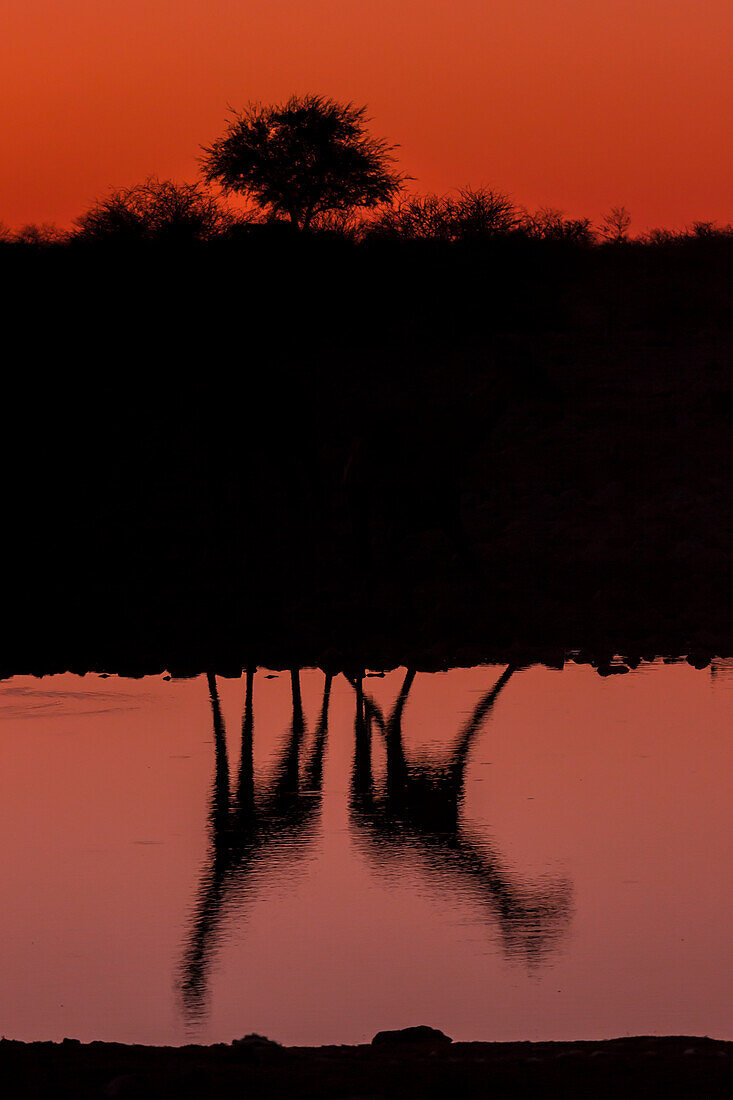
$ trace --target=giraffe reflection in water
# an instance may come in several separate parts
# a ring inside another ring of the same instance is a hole
[[[498,926],[505,953],[532,966],[539,964],[570,924],[572,891],[569,882],[559,881],[530,888],[504,867],[498,855],[463,822],[461,812],[469,753],[503,688],[516,671],[510,665],[475,707],[446,761],[438,765],[408,762],[403,745],[402,719],[416,673],[409,669],[389,716],[364,692],[362,675],[349,680],[356,694],[354,752],[349,795],[350,828],[370,860],[380,868],[407,861],[437,883],[476,898]],[[209,817],[210,847],[185,950],[181,978],[182,1007],[189,1020],[201,1019],[206,1010],[208,976],[221,934],[225,911],[231,904],[244,911],[253,900],[255,880],[268,865],[283,871],[304,855],[315,838],[320,818],[332,677],[326,674],[320,710],[309,754],[303,752],[307,734],[298,670],[291,670],[292,720],[272,777],[264,790],[256,790],[253,753],[254,709],[254,670],[246,671],[239,774],[232,789],[224,723],[215,676],[207,675],[213,720],[215,766]],[[372,738],[375,730],[382,735],[386,751],[386,774],[377,780],[372,765]]]
[[[322,795],[322,776],[332,678],[327,674],[314,742],[301,776],[301,757],[306,731],[298,670],[291,671],[292,721],[269,785],[260,795],[255,789],[253,746],[254,714],[253,692],[254,672],[248,669],[245,676],[245,696],[239,773],[235,791],[231,787],[225,728],[215,676],[207,675],[213,718],[215,769],[209,818],[211,840],[209,861],[202,879],[183,964],[181,990],[185,1014],[192,1020],[205,1013],[208,973],[218,943],[225,906],[232,902],[246,905],[253,888],[253,878],[271,857],[282,863],[302,855],[315,837]]]
[[[447,760],[437,764],[408,762],[403,745],[402,718],[416,674],[409,669],[390,715],[385,717],[380,707],[364,693],[361,679],[352,682],[356,692],[355,744],[350,803],[352,830],[364,838],[366,850],[375,864],[386,869],[394,860],[408,858],[412,867],[419,866],[435,884],[475,897],[497,923],[506,955],[522,959],[530,966],[537,965],[567,929],[571,915],[572,886],[562,879],[531,889],[507,869],[489,845],[463,822],[461,813],[469,753],[502,690],[516,671],[510,664],[488,692],[481,697],[457,739]],[[386,750],[386,777],[380,789],[375,783],[372,768],[372,731],[376,727],[383,736]]]

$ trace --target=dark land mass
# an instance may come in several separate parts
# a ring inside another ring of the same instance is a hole
[[[514,238],[448,244],[389,241],[362,243],[263,227],[209,245],[0,247],[0,266],[7,288],[3,303],[2,432],[3,509],[1,674],[96,670],[133,675],[158,672],[239,674],[240,668],[320,666],[332,672],[405,665],[418,670],[490,661],[560,663],[571,649],[606,673],[657,655],[685,656],[696,666],[733,652],[731,442],[733,423],[733,240],[728,236],[594,247]],[[0,1075],[5,1096],[481,1097],[486,1096],[728,1096],[731,1089],[731,1045],[700,1038],[637,1038],[604,1042],[299,1049],[258,1044],[172,1049],[108,1045],[0,1043]]]
[[[430,1100],[440,1098],[611,1098],[702,1098],[729,1097],[733,1083],[733,1044],[705,1038],[671,1037],[635,1037],[595,1042],[515,1043],[456,1043],[435,1048],[417,1045],[300,1048],[252,1043],[171,1048],[95,1043],[84,1045],[66,1039],[62,1044],[0,1041],[0,1072],[6,1098],[134,1098],[228,1098],[234,1096],[266,1100],[368,1100]]]
[[[644,244],[593,245],[509,238],[458,242],[349,241],[332,234],[298,235],[278,226],[252,228],[235,239],[185,247],[88,245],[0,247],[0,267],[5,275],[2,457],[3,495],[1,672],[238,672],[244,665],[432,668],[494,660],[559,660],[576,649],[604,670],[615,653],[633,663],[652,655],[687,655],[695,665],[733,652],[731,444],[733,421],[733,237],[723,234]]]

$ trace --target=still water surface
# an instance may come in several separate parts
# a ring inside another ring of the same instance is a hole
[[[162,1043],[226,1041],[254,1030],[288,1043],[360,1042],[380,1029],[427,1022],[460,1039],[575,1039],[639,1033],[692,1033],[733,1039],[733,806],[731,790],[733,677],[723,664],[706,671],[661,663],[605,680],[588,668],[569,664],[563,671],[487,667],[411,676],[402,671],[365,678],[362,688],[314,670],[218,681],[80,677],[16,678],[0,685],[0,872],[4,896],[0,922],[0,1033],[19,1040],[77,1038]]]

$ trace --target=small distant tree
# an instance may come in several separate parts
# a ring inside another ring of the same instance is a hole
[[[146,241],[152,240],[181,241],[208,240],[226,232],[236,221],[235,216],[199,183],[177,183],[151,177],[142,183],[125,189],[115,190],[95,203],[91,209],[76,219],[77,235],[87,240]]]
[[[318,218],[331,213],[346,213],[391,202],[401,190],[406,177],[393,168],[395,147],[368,135],[366,109],[319,96],[311,95],[300,97],[294,96],[280,106],[249,105],[242,113],[234,112],[222,138],[205,148],[201,161],[206,182],[220,184],[225,191],[247,195],[266,213],[290,220],[297,228],[307,231]]]
[[[631,215],[625,206],[615,206],[603,217],[600,227],[601,236],[609,243],[620,243],[628,240],[628,231],[631,221]]]

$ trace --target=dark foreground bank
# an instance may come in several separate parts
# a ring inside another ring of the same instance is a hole
[[[634,1037],[595,1042],[519,1043],[456,1043],[446,1046],[396,1044],[310,1048],[286,1048],[258,1042],[206,1047],[163,1048],[97,1043],[82,1045],[76,1042],[26,1044],[4,1040],[0,1044],[0,1072],[5,1097],[143,1098],[240,1097],[274,1100],[309,1098],[367,1100],[408,1098],[595,1097],[728,1097],[733,1087],[733,1043],[697,1037]]]
[[[655,247],[557,247],[513,239],[457,248],[417,242],[356,248],[344,241],[263,236],[236,247],[183,250],[50,249],[0,255],[11,288],[5,307],[8,347],[2,382],[4,417],[0,446],[4,530],[0,550],[3,591],[2,673],[72,671],[239,671],[243,666],[436,667],[583,649],[603,662],[613,655],[695,654],[694,660],[733,652],[733,497],[729,491],[733,472],[733,243],[726,237]]]

